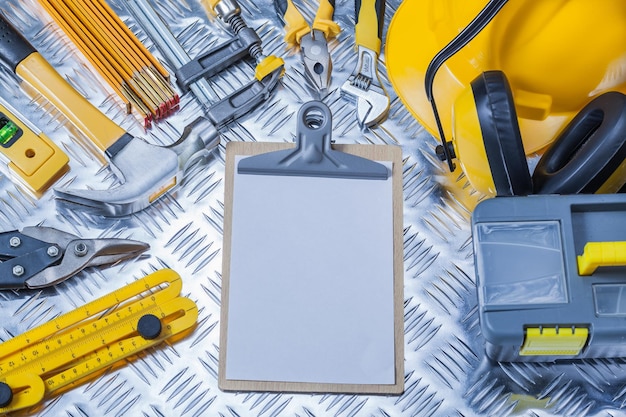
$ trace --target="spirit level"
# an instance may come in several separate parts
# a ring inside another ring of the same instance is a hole
[[[28,123],[24,117],[6,103],[0,102],[0,159],[5,161],[11,175],[37,196],[42,193],[53,183],[69,169],[68,164],[70,158],[53,142],[44,134],[35,127]]]
[[[3,343],[0,347],[0,414],[6,413],[35,405],[51,394],[62,389],[67,389],[91,379],[121,360],[191,329],[196,322],[198,313],[196,304],[192,300],[179,296],[183,281],[177,273],[168,269],[163,269]]]

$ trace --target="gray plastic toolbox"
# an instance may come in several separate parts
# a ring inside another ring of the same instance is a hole
[[[486,340],[487,355],[492,359],[500,361],[552,361],[560,359],[609,357],[626,356],[626,194],[603,195],[504,197],[485,200],[476,207],[472,217],[472,227],[481,330]]]

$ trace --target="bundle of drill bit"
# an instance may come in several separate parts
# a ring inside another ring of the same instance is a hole
[[[38,0],[65,33],[87,58],[125,103],[128,113],[133,107],[143,118],[145,127],[149,127],[152,121],[163,118],[176,109],[179,103],[179,97],[169,83],[169,74],[117,15],[103,0]]]

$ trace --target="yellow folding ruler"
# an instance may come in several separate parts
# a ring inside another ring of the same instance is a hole
[[[177,273],[169,269],[162,269],[105,296],[61,316],[14,338],[0,344],[0,414],[33,406],[55,392],[72,387],[98,375],[119,361],[166,340],[172,341],[173,337],[179,338],[197,322],[198,308],[192,300],[180,296],[182,281]]]

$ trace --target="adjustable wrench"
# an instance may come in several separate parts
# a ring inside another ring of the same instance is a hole
[[[348,79],[341,87],[342,96],[356,103],[357,121],[362,126],[371,127],[382,121],[386,116],[389,110],[390,100],[385,89],[380,81],[378,73],[378,58],[381,48],[384,19],[385,0],[356,0],[355,7],[356,16],[355,37],[358,54],[358,61],[354,70]]]
[[[60,111],[88,138],[104,153],[110,167],[123,185],[109,190],[54,190],[60,202],[89,209],[98,214],[113,216],[127,215],[143,209],[180,184],[185,169],[193,159],[204,156],[219,143],[218,129],[239,115],[249,110],[251,101],[258,100],[258,87],[243,89],[211,106],[205,117],[200,117],[190,124],[175,143],[166,147],[156,146],[134,137],[108,118],[72,87],[64,79],[4,17],[0,16],[0,63],[27,82]]]

